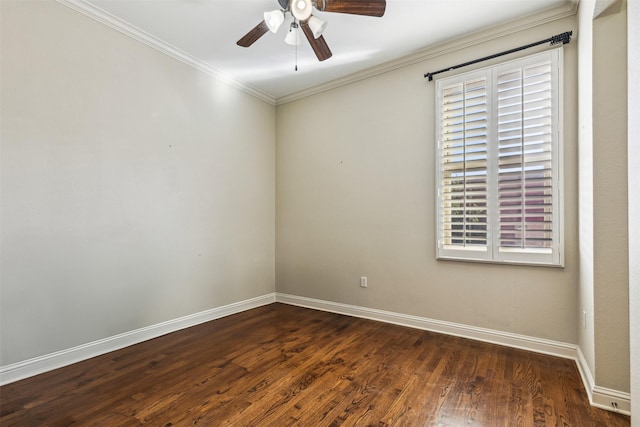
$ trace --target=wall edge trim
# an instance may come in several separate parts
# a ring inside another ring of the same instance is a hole
[[[275,302],[275,293],[268,294],[237,302],[181,317],[120,334],[59,351],[0,367],[0,385],[4,385],[69,365],[149,340],[170,333],[200,324]]]

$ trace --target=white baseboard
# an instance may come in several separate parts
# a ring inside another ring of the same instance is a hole
[[[326,301],[309,298],[277,293],[275,301],[289,304],[379,321],[466,338],[477,340],[564,358],[577,359],[577,345],[488,329],[450,322],[386,311]]]
[[[631,415],[631,398],[630,393],[623,392],[595,385],[592,373],[581,349],[578,346],[578,353],[576,361],[580,375],[581,375],[586,391],[591,405],[599,408],[617,412],[627,415]]]
[[[186,328],[275,302],[275,293],[269,294],[211,309],[117,335],[67,349],[12,364],[0,367],[0,385],[4,385],[78,362],[132,345]]]
[[[276,293],[276,302],[374,320],[476,340],[574,360],[581,376],[591,405],[596,407],[629,415],[631,407],[630,394],[594,385],[593,377],[579,346],[572,344],[538,338],[438,320],[357,306],[310,298],[280,293]]]
[[[392,312],[292,295],[280,293],[272,293],[266,295],[212,309],[175,319],[42,356],[0,367],[0,385],[4,385],[94,357],[189,327],[261,306],[276,302],[389,323],[492,343],[539,353],[575,360],[591,405],[597,407],[630,415],[631,405],[630,393],[622,392],[595,385],[592,374],[581,350],[577,345],[449,322]]]

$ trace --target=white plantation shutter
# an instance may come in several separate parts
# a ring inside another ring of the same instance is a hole
[[[556,265],[562,265],[561,242],[560,159],[560,77],[561,48],[478,71],[439,80],[437,84],[438,110],[438,258],[445,258]]]
[[[523,248],[551,248],[553,241],[553,210],[552,137],[551,60],[530,66],[518,67],[500,72],[497,76],[498,146],[498,173],[499,243],[500,247]]]
[[[461,82],[444,88],[442,99],[442,161],[441,166],[443,182],[442,187],[442,221],[444,244],[448,246],[469,246],[486,247],[487,242],[487,78],[482,78]]]

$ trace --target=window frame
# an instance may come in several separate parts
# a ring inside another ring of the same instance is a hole
[[[435,148],[436,194],[436,259],[490,263],[535,265],[555,267],[564,267],[564,229],[563,166],[563,51],[560,47],[470,71],[436,79],[435,86],[436,143]],[[499,228],[499,211],[497,193],[498,184],[497,99],[497,80],[500,72],[517,67],[526,67],[546,61],[551,61],[551,118],[552,122],[551,155],[552,191],[552,238],[550,250],[529,248],[525,249],[500,247],[497,237]],[[442,106],[443,88],[482,77],[486,77],[487,93],[487,182],[486,186],[487,198],[487,230],[486,247],[445,246],[443,187],[445,187],[443,173],[443,110]]]

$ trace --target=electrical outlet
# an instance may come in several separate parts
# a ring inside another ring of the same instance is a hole
[[[368,286],[367,283],[367,278],[366,276],[362,276],[360,279],[360,287],[366,288]]]
[[[587,314],[586,310],[584,310],[582,311],[583,317],[583,328],[586,329],[587,327]]]

